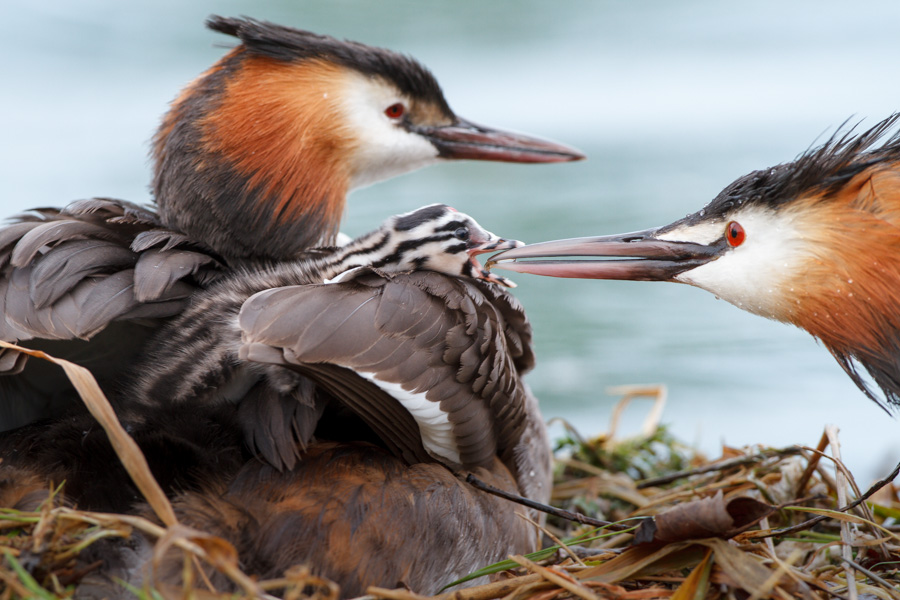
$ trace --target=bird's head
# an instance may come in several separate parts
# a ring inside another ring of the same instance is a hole
[[[575,161],[583,156],[571,148],[530,137],[477,126],[453,114],[434,75],[413,59],[390,51],[256,20],[213,17],[207,23],[212,29],[238,38],[241,43],[190,85],[175,99],[154,140],[155,166],[154,192],[164,222],[207,244],[227,258],[285,258],[313,245],[331,243],[341,220],[347,191],[446,159],[472,159],[532,163]]]
[[[880,146],[875,146],[899,119],[897,114],[862,134],[844,133],[791,162],[743,176],[730,185],[703,209],[666,226],[628,234],[554,241],[531,245],[496,256],[496,267],[519,272],[564,277],[679,282],[699,287],[745,310],[803,328],[822,341],[857,384],[874,399],[857,371],[857,362],[869,372],[890,403],[900,402],[900,135],[896,134]],[[533,260],[544,257],[571,257],[563,260]]]
[[[501,238],[480,226],[472,217],[443,204],[435,204],[389,218],[378,230],[354,240],[340,251],[335,267],[336,275],[329,279],[330,284],[349,280],[369,268],[376,268],[387,273],[407,272],[421,269],[483,280],[509,287],[516,287],[512,281],[487,270],[476,259],[476,255],[521,247],[523,242]]]

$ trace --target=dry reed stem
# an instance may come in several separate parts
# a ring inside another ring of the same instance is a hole
[[[452,591],[434,597],[435,600],[491,600],[509,595],[524,586],[527,586],[544,581],[543,577],[537,574],[529,574],[508,579],[502,580],[479,586]]]
[[[586,587],[582,585],[570,576],[550,568],[540,566],[524,557],[516,555],[509,558],[524,567],[530,571],[540,575],[546,580],[563,588],[583,600],[600,600],[600,598]]]
[[[610,420],[609,434],[602,436],[612,443],[615,438],[621,416],[624,411],[634,398],[645,397],[653,398],[654,402],[652,407],[645,417],[639,436],[644,438],[651,437],[659,427],[667,397],[667,386],[659,384],[652,385],[626,385],[607,388],[606,394],[616,396],[620,395],[623,397],[614,405]]]
[[[855,574],[849,562],[852,558],[852,535],[850,529],[850,524],[842,519],[840,523],[841,541],[841,554],[845,562],[844,566],[845,574],[848,584],[849,600],[858,600],[858,590],[856,586]],[[848,478],[842,469],[836,469],[837,496],[839,505],[844,506],[848,504],[848,498],[847,489],[849,485]],[[826,425],[825,432],[835,461],[840,463],[841,457],[837,428],[832,425]]]

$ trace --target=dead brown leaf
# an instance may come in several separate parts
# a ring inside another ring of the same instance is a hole
[[[748,497],[738,497],[726,502],[721,490],[714,496],[679,505],[650,519],[644,520],[634,533],[634,544],[665,543],[713,537],[729,538],[774,512],[775,507]]]

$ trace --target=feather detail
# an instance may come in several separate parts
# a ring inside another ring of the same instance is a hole
[[[207,265],[213,265],[217,263],[215,259],[202,253],[184,250],[149,249],[142,252],[135,267],[135,297],[138,302],[151,302],[157,300],[173,289],[176,284],[195,274]]]
[[[147,207],[119,200],[96,198],[74,202],[63,209],[40,208],[21,215],[0,230],[0,339],[39,345],[55,339],[54,355],[74,360],[104,353],[103,347],[88,352],[82,344],[119,320],[139,321],[130,347],[122,347],[104,359],[119,367],[108,374],[118,381],[140,351],[147,331],[183,310],[188,297],[201,286],[220,278],[224,267],[217,257],[190,243],[183,234],[164,229],[155,213]],[[23,390],[36,385],[50,399],[64,396],[71,385],[61,379],[59,390],[47,386],[41,380],[50,382],[39,367],[31,368],[25,357],[9,351],[0,362],[0,373],[16,373]],[[0,430],[21,424],[27,413],[28,419],[50,417],[65,406],[15,393],[8,403],[28,403],[20,410],[11,405],[0,417]],[[109,394],[112,387],[108,381],[100,381]]]

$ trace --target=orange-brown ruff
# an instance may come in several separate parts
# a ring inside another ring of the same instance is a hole
[[[793,207],[782,209],[796,211],[798,224],[807,239],[803,249],[809,252],[803,272],[796,274],[796,283],[785,291],[785,311],[779,318],[804,329],[821,340],[853,378],[859,383],[852,357],[868,368],[883,389],[891,391],[889,398],[893,399],[900,388],[900,161],[878,162],[868,166],[831,194],[819,194],[797,200]]]
[[[331,242],[342,217],[349,179],[346,167],[352,136],[342,124],[346,121],[333,100],[341,93],[342,69],[335,64],[319,60],[300,63],[280,61],[269,57],[248,55],[242,46],[222,59],[222,65],[232,65],[220,99],[214,108],[197,122],[201,147],[195,167],[198,177],[213,176],[226,164],[235,178],[242,181],[247,204],[242,213],[255,235],[267,239],[283,229],[295,231],[299,222],[306,234],[298,233],[296,243],[300,247]],[[155,144],[156,159],[166,162],[166,144],[176,122],[183,121],[190,106],[183,94],[168,114]],[[233,207],[213,207],[214,213],[231,212]],[[206,77],[216,77],[224,67],[212,69]],[[217,201],[230,203],[234,198],[222,197]]]

